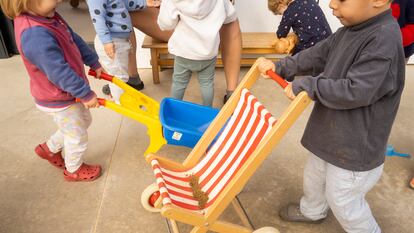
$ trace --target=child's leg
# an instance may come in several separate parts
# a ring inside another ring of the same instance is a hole
[[[171,90],[171,96],[176,99],[182,100],[186,89],[190,79],[192,73],[190,69],[188,69],[188,59],[183,58],[178,56],[176,56],[174,60],[174,67],[173,80]]]
[[[372,189],[372,188],[379,180],[383,170],[383,165],[369,171],[361,172],[356,172],[347,170],[328,164],[327,171],[326,198],[336,218],[340,223],[346,232],[352,233],[361,232],[379,233],[381,230],[372,214],[368,204],[365,198],[366,193]]]
[[[53,114],[54,119],[58,126],[60,134],[64,137],[63,149],[64,147],[65,162],[66,170],[70,172],[74,172],[83,164],[82,157],[87,148],[87,142],[88,138],[87,129],[91,122],[91,116],[89,110],[84,107],[82,103],[73,104],[73,105],[67,109],[54,113]]]
[[[136,51],[136,37],[134,31],[131,33],[130,40],[131,48],[129,53],[128,72],[129,76],[128,85],[138,90],[142,90],[144,88],[144,84],[139,75],[137,66]]]
[[[308,218],[313,220],[317,220],[325,218],[327,214],[329,207],[327,201],[325,197],[326,177],[326,169],[327,163],[311,153],[309,158],[304,171],[303,182],[304,195],[301,199],[300,204],[300,209],[302,214]]]
[[[214,80],[215,72],[216,58],[214,58],[208,61],[205,61],[205,67],[203,67],[203,69],[198,72],[198,78],[200,86],[202,96],[203,100],[203,105],[205,106],[209,106],[211,107],[213,102],[214,96]]]
[[[128,72],[130,77],[134,77],[139,76],[138,72],[136,56],[137,44],[136,37],[134,31],[131,34],[130,39],[131,47],[129,55],[129,57]]]
[[[115,57],[113,60],[106,55],[103,44],[102,44],[96,35],[95,42],[95,49],[99,56],[101,63],[108,73],[115,76],[125,82],[127,82],[129,78],[128,71],[128,67],[129,53],[131,48],[128,40],[114,39],[115,49]],[[111,94],[115,102],[119,102],[120,97],[123,92],[123,90],[114,84],[111,83],[110,85]]]
[[[62,151],[63,147],[64,139],[64,137],[60,129],[58,127],[58,129],[49,139],[46,143],[47,147],[49,148],[50,152],[55,153]],[[55,119],[54,117],[54,121],[57,123]]]
[[[240,71],[241,55],[242,47],[242,40],[240,28],[238,19],[232,22],[223,25],[220,31],[220,37],[221,41],[220,46],[226,80],[227,85],[226,92],[227,97],[225,97],[225,101],[227,100],[236,88],[238,84],[239,77]]]

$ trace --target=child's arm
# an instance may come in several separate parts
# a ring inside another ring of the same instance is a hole
[[[287,80],[291,82],[296,75],[309,75],[316,76],[323,72],[329,53],[331,45],[335,39],[336,33],[326,39],[319,42],[314,46],[302,51],[294,56],[289,56],[275,63],[276,67],[276,72]]]
[[[317,100],[327,107],[340,110],[353,109],[370,105],[394,90],[395,85],[395,77],[390,68],[392,62],[391,59],[371,51],[370,52],[364,51],[356,62],[353,64],[347,72],[346,78],[340,78],[340,79],[325,77],[322,75],[315,77],[307,77],[300,79],[294,80],[292,84],[293,93],[296,95],[302,91],[306,91],[312,100]]]
[[[177,8],[176,8],[171,0],[163,0],[161,4],[160,11],[159,13],[157,22],[161,30],[173,30],[176,26],[179,20],[179,16]]]
[[[82,38],[71,29],[72,36],[81,54],[84,64],[95,70],[101,68],[101,64],[99,62],[99,58],[97,54],[90,48]]]
[[[87,3],[91,18],[96,32],[102,44],[107,44],[112,42],[112,38],[110,32],[106,23],[105,14],[106,16],[107,12],[104,6],[104,4],[108,1],[94,0],[88,0]]]
[[[66,61],[61,48],[55,38],[53,34],[46,29],[41,27],[34,27],[23,31],[21,38],[22,51],[26,58],[48,77],[49,81],[61,89],[71,94],[73,97],[81,99],[82,102],[88,102],[97,97],[91,89],[88,83],[74,71]]]
[[[291,28],[293,22],[292,19],[292,15],[290,9],[284,11],[282,18],[277,30],[276,34],[278,38],[283,38],[287,36]]]

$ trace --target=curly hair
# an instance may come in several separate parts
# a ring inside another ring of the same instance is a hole
[[[275,15],[277,12],[277,10],[280,4],[288,5],[292,0],[268,0],[268,9],[274,13]]]

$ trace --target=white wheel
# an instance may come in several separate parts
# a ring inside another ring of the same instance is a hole
[[[162,210],[158,208],[156,208],[152,205],[155,203],[155,201],[157,198],[153,196],[157,191],[159,194],[159,189],[157,184],[155,183],[154,183],[150,185],[142,192],[141,197],[141,203],[144,209],[150,212],[159,212]],[[152,201],[152,204],[151,203]]]
[[[270,227],[263,227],[254,231],[252,232],[255,233],[280,233],[276,228]]]

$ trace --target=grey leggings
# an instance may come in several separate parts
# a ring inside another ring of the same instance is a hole
[[[174,63],[174,69],[172,86],[171,91],[171,97],[178,99],[183,99],[184,94],[192,74],[192,72],[197,72],[204,106],[212,106],[213,99],[214,95],[214,79],[215,71],[216,57],[210,60],[192,60],[177,56],[176,55]]]

